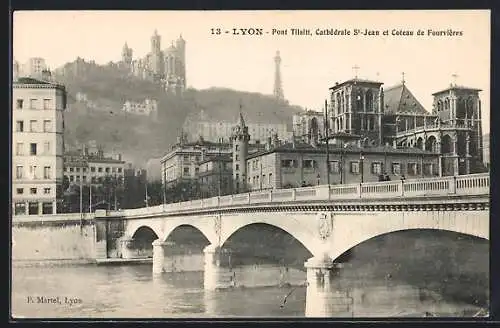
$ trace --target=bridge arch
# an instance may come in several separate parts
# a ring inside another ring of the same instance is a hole
[[[303,220],[296,220],[285,215],[276,215],[275,212],[273,216],[254,218],[251,220],[246,219],[234,220],[229,219],[223,222],[223,228],[221,233],[220,246],[224,245],[228,239],[238,231],[248,226],[255,224],[263,224],[275,227],[289,234],[293,237],[307,249],[314,256],[323,254],[324,250],[324,245],[320,243],[316,235],[315,229],[316,225],[305,225]]]
[[[454,232],[489,240],[489,216],[487,211],[473,211],[476,213],[451,218],[445,214],[437,216],[436,218],[426,218],[426,214],[418,216],[418,212],[414,221],[405,219],[389,224],[386,222],[378,222],[380,218],[375,217],[365,223],[363,229],[349,229],[348,237],[344,237],[339,234],[333,236],[331,247],[329,251],[329,255],[333,261],[346,252],[356,246],[375,237],[398,231],[413,230],[437,230]],[[356,224],[356,222],[351,223]]]
[[[138,234],[142,234],[144,232],[149,231],[155,235],[157,239],[161,237],[162,235],[162,231],[160,226],[153,224],[149,224],[142,222],[137,221],[131,224],[127,222],[127,224],[124,235],[130,239],[134,239],[138,237]]]

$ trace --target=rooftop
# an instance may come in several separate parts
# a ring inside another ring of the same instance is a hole
[[[13,87],[20,87],[24,85],[27,85],[35,87],[37,86],[40,87],[49,88],[51,87],[60,89],[64,90],[65,89],[64,85],[63,85],[49,81],[42,80],[29,77],[20,77],[13,81]]]
[[[406,113],[419,114],[423,115],[430,114],[421,104],[411,92],[406,85],[407,84],[401,83],[403,84],[396,85],[386,89],[384,92],[384,113],[387,114]]]
[[[481,89],[473,88],[469,87],[450,84],[451,85],[447,88],[443,90],[436,92],[432,94],[433,96],[436,95],[450,91],[455,90],[469,91],[478,92],[482,91]]]
[[[337,83],[333,86],[328,89],[333,90],[334,90],[341,87],[342,86],[348,84],[357,84],[355,83],[366,84],[377,85],[379,86],[383,84],[383,82],[376,81],[372,80],[356,78],[354,78],[345,81],[341,83]]]
[[[417,148],[394,148],[390,146],[366,147],[361,147],[350,145],[346,145],[343,147],[338,144],[333,145],[329,145],[329,151],[332,153],[338,153],[342,151],[345,153],[357,153],[372,154],[376,153],[381,154],[412,154],[433,155],[435,153]],[[248,158],[254,158],[259,156],[276,152],[283,153],[326,153],[326,145],[322,144],[315,147],[307,143],[299,142],[294,143],[286,143],[276,147],[249,155]]]

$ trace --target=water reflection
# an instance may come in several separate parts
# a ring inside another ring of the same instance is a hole
[[[119,266],[100,266],[88,265],[83,266],[49,267],[13,267],[12,298],[13,314],[19,317],[54,318],[58,317],[91,318],[158,318],[181,317],[233,317],[237,316],[256,317],[303,317],[305,313],[306,287],[293,287],[305,282],[305,272],[299,270],[292,272],[292,286],[278,287],[255,287],[243,286],[217,291],[204,291],[203,272],[168,273],[158,276],[152,274],[151,265]],[[470,316],[477,311],[479,307],[445,301],[436,293],[401,283],[363,279],[359,280],[349,279],[344,274],[335,283],[336,292],[330,296],[335,297],[338,310],[334,316],[351,317],[422,316],[426,311],[441,316]],[[29,303],[26,298],[39,296],[80,298],[82,302],[78,304],[47,304]],[[275,268],[267,267],[267,274],[271,277],[277,272]],[[252,281],[250,269],[245,272],[248,281]],[[288,294],[286,301],[283,305],[283,299]],[[266,275],[265,271],[258,274]]]

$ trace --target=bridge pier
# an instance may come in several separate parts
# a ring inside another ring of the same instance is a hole
[[[306,308],[305,313],[306,317],[320,317],[351,316],[348,303],[349,299],[348,295],[337,290],[333,280],[338,276],[340,268],[327,257],[323,258],[314,257],[305,262],[307,274]]]
[[[158,274],[168,272],[198,272],[203,270],[203,254],[199,248],[198,250],[199,245],[189,245],[177,244],[174,242],[157,240],[153,241],[153,273]]]
[[[209,245],[204,250],[204,286],[205,290],[212,290],[223,289],[235,286],[234,273],[231,266],[231,255],[230,251],[224,252],[219,246]]]
[[[123,259],[129,259],[137,257],[135,252],[133,248],[133,244],[134,240],[131,238],[123,238],[118,242],[120,242],[120,246],[121,256]]]

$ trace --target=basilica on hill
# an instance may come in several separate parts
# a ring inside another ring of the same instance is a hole
[[[164,88],[166,92],[171,92],[177,94],[182,93],[186,88],[186,61],[185,56],[186,52],[186,43],[181,34],[175,42],[173,40],[169,47],[163,50],[161,48],[161,37],[155,30],[150,40],[150,51],[144,58],[133,59],[133,50],[125,43],[122,50],[122,60],[120,64],[128,70],[130,74],[145,80],[150,80],[161,84]]]

